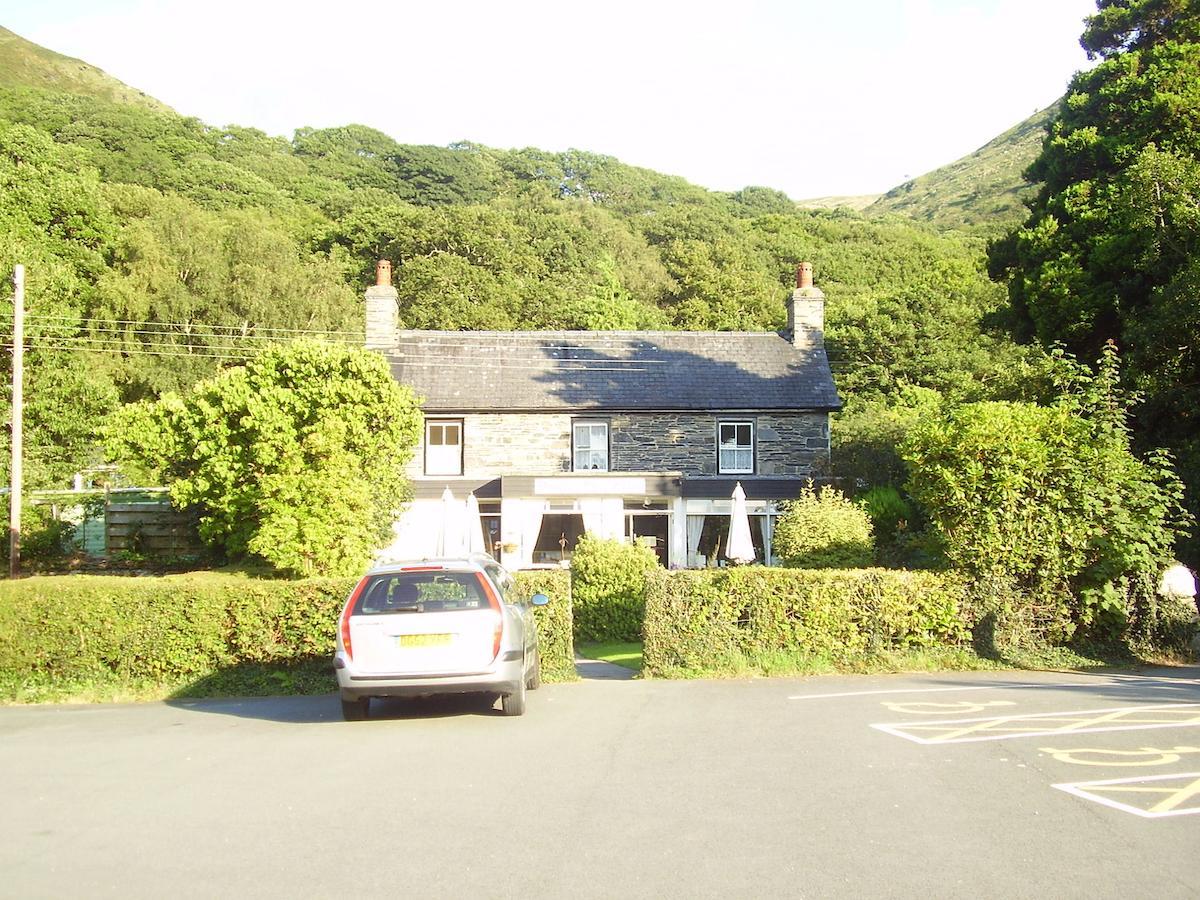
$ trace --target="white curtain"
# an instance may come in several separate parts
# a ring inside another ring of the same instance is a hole
[[[533,565],[533,555],[541,527],[546,504],[545,500],[525,500],[523,504],[522,523],[520,547],[520,557],[522,567],[528,567]]]
[[[699,567],[698,549],[706,517],[702,515],[687,515],[687,563],[689,567]]]
[[[465,506],[463,502],[455,500],[448,486],[444,491],[441,498],[442,510],[441,526],[439,530],[438,556],[452,557],[463,555],[465,551]]]

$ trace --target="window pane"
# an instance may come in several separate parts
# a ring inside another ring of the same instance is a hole
[[[444,443],[448,445],[453,445],[457,446],[460,442],[459,435],[459,426],[456,424],[449,424],[444,426]]]
[[[751,446],[751,428],[749,424],[741,424],[736,427],[737,442],[740,447],[747,447]]]
[[[725,473],[749,473],[753,471],[753,451],[749,448],[721,447],[719,451],[719,471]]]
[[[428,425],[428,439],[427,443],[431,446],[439,446],[443,445],[442,427],[439,425]]]
[[[601,422],[577,422],[573,424],[574,443],[573,468],[578,471],[607,471],[608,435],[608,424]]]

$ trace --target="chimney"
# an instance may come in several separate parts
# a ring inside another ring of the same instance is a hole
[[[391,282],[391,263],[387,260],[378,260],[376,268],[376,284],[368,287],[365,293],[365,348],[370,349],[387,349],[395,346],[397,338],[398,318],[398,294]]]
[[[787,336],[794,346],[808,348],[824,348],[824,294],[820,289],[813,286],[812,264],[804,261],[796,270],[796,287],[787,304],[788,311]]]

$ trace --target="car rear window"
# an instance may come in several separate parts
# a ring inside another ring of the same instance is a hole
[[[474,571],[462,572],[429,572],[388,574],[373,576],[358,598],[353,614],[366,615],[458,611],[485,609],[490,606]]]

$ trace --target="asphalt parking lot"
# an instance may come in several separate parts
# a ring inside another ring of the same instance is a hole
[[[469,700],[378,704],[368,723],[342,723],[335,696],[113,705],[0,708],[0,756],[5,810],[0,822],[0,896],[198,896],[675,897],[964,897],[1193,897],[1200,893],[1200,667],[1113,674],[989,673],[679,682],[593,682],[547,686],[531,696],[528,715],[512,720]]]

